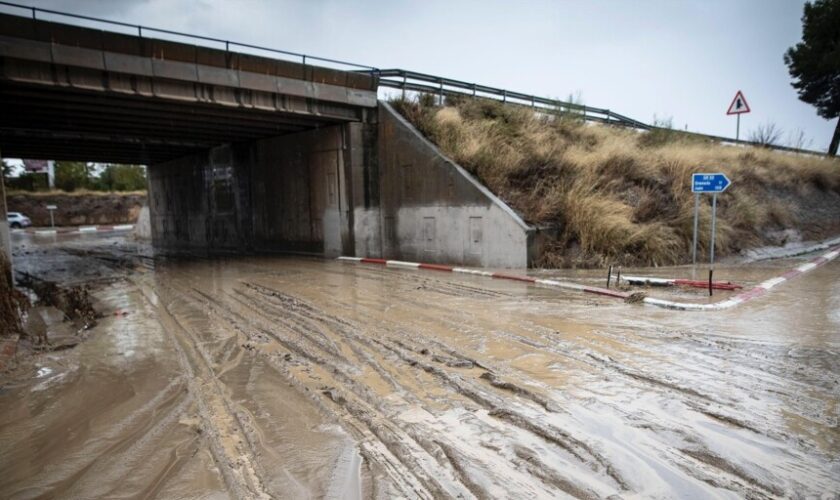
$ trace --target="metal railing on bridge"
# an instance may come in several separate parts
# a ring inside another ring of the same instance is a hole
[[[492,87],[400,69],[384,69],[377,72],[380,86],[437,95],[442,99],[446,96],[468,96],[495,99],[508,103],[521,105],[543,110],[568,113],[578,115],[584,120],[625,126],[645,130],[652,129],[650,125],[614,112],[608,109],[599,108]]]
[[[318,63],[338,66],[346,70],[366,73],[378,78],[378,86],[437,95],[441,97],[449,95],[496,99],[506,103],[526,106],[547,111],[572,113],[584,120],[650,131],[655,130],[672,131],[642,122],[610,110],[493,87],[401,69],[380,69],[372,66],[339,60],[222,39],[133,24],[24,5],[0,0],[0,5],[26,11],[34,19],[43,19],[44,14],[127,28],[141,37],[149,33],[180,37],[205,43],[216,44],[228,51],[232,48],[260,51],[277,56],[291,57],[299,60],[303,64],[314,61]],[[672,130],[676,133],[723,143],[756,146],[803,154],[825,155],[824,152],[770,144],[686,131]]]
[[[379,86],[434,95],[442,99],[447,96],[467,96],[493,99],[512,104],[526,106],[539,110],[551,112],[570,113],[583,120],[649,131],[657,130],[721,143],[755,146],[790,152],[824,156],[824,152],[745,140],[738,140],[727,137],[672,129],[648,124],[604,108],[599,108],[492,87],[421,73],[399,69],[385,69],[375,72],[379,79]]]
[[[139,25],[76,14],[0,1],[0,6],[5,6],[23,10],[30,14],[33,20],[51,21],[51,19],[46,19],[44,15],[56,16],[126,28],[139,37],[153,33],[166,35],[216,44],[228,51],[232,48],[255,50],[271,54],[292,57],[300,60],[305,66],[309,62],[313,61],[341,66],[346,70],[360,70],[374,74],[378,70],[374,67],[340,60],[310,55],[251,44],[243,43],[212,37],[191,34],[170,30]]]

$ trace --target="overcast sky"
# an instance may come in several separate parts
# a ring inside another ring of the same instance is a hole
[[[742,89],[753,112],[742,117],[741,138],[761,123],[774,122],[786,133],[803,130],[814,149],[827,149],[835,123],[818,117],[814,108],[798,100],[783,61],[783,52],[800,39],[803,0],[592,1],[427,1],[211,0],[17,0],[26,4],[357,62],[381,68],[403,68],[542,96],[563,98],[579,91],[585,104],[609,109],[649,123],[655,118],[672,118],[676,128],[735,137],[735,118],[724,115],[736,91]]]

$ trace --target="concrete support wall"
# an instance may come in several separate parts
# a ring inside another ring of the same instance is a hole
[[[253,187],[253,212],[255,248],[262,251],[301,251],[337,256],[343,252],[348,240],[346,222],[342,216],[342,206],[347,203],[344,192],[344,157],[343,152],[344,126],[333,126],[312,131],[255,142],[252,150],[254,167],[252,171]]]
[[[0,252],[3,252],[11,265],[12,259],[9,224],[7,218],[7,208],[6,204],[4,178],[1,170],[0,173]],[[0,156],[0,160],[2,160],[2,156]]]
[[[344,161],[346,126],[339,125],[245,144],[226,145],[180,159],[151,166],[149,170],[150,216],[155,247],[167,250],[203,253],[267,251],[296,251],[336,256],[347,252],[352,239],[348,218]]]
[[[519,216],[462,168],[447,158],[391,107],[386,103],[381,103],[379,108],[378,153],[379,182],[381,198],[379,208],[382,255],[387,258],[504,268],[526,268],[529,262],[529,247],[535,232]],[[367,212],[369,218],[375,217],[376,209]],[[357,231],[357,241],[364,237]],[[376,227],[369,230],[375,234]]]
[[[383,103],[378,110],[378,121],[370,119],[242,144],[221,146],[205,152],[149,167],[151,225],[155,247],[177,251],[216,252],[284,251],[313,253],[328,256],[355,255],[500,268],[525,268],[529,262],[529,249],[535,248],[535,230],[457,164],[453,163],[388,105]]]

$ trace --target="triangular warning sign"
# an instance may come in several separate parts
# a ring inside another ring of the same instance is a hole
[[[750,108],[742,92],[739,90],[736,94],[733,100],[728,109],[727,114],[728,115],[746,113],[750,113]]]

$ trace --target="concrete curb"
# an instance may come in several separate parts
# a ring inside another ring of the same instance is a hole
[[[419,263],[375,258],[347,257],[342,256],[337,259],[344,262],[382,265],[386,267],[409,269],[421,269],[475,275],[498,279],[510,280],[563,289],[572,290],[626,300],[630,298],[632,294],[619,291],[548,279],[542,279],[521,275],[516,275],[436,264]],[[648,297],[643,298],[642,303],[670,309],[688,311],[707,311],[727,309],[746,302],[762,295],[774,287],[795,277],[810,271],[840,256],[840,245],[830,251],[777,277],[766,280],[755,287],[723,301],[709,304],[672,301]]]
[[[387,267],[410,269],[420,269],[467,274],[486,277],[534,284],[548,287],[572,290],[623,299],[629,299],[632,294],[618,291],[566,282],[548,279],[541,279],[528,276],[510,274],[436,264],[419,263],[372,258],[348,257],[341,256],[337,259],[345,262],[383,265]]]
[[[81,226],[77,228],[40,229],[27,229],[15,230],[12,232],[24,232],[41,236],[50,236],[58,234],[82,234],[98,232],[129,231],[133,229],[134,225],[132,224],[126,224],[122,225],[102,226]]]
[[[840,246],[836,246],[828,252],[809,261],[777,277],[766,280],[749,290],[742,292],[731,298],[717,303],[707,304],[676,302],[648,297],[644,299],[644,303],[672,309],[681,310],[703,311],[728,309],[763,295],[771,289],[795,277],[808,272],[840,256]]]

